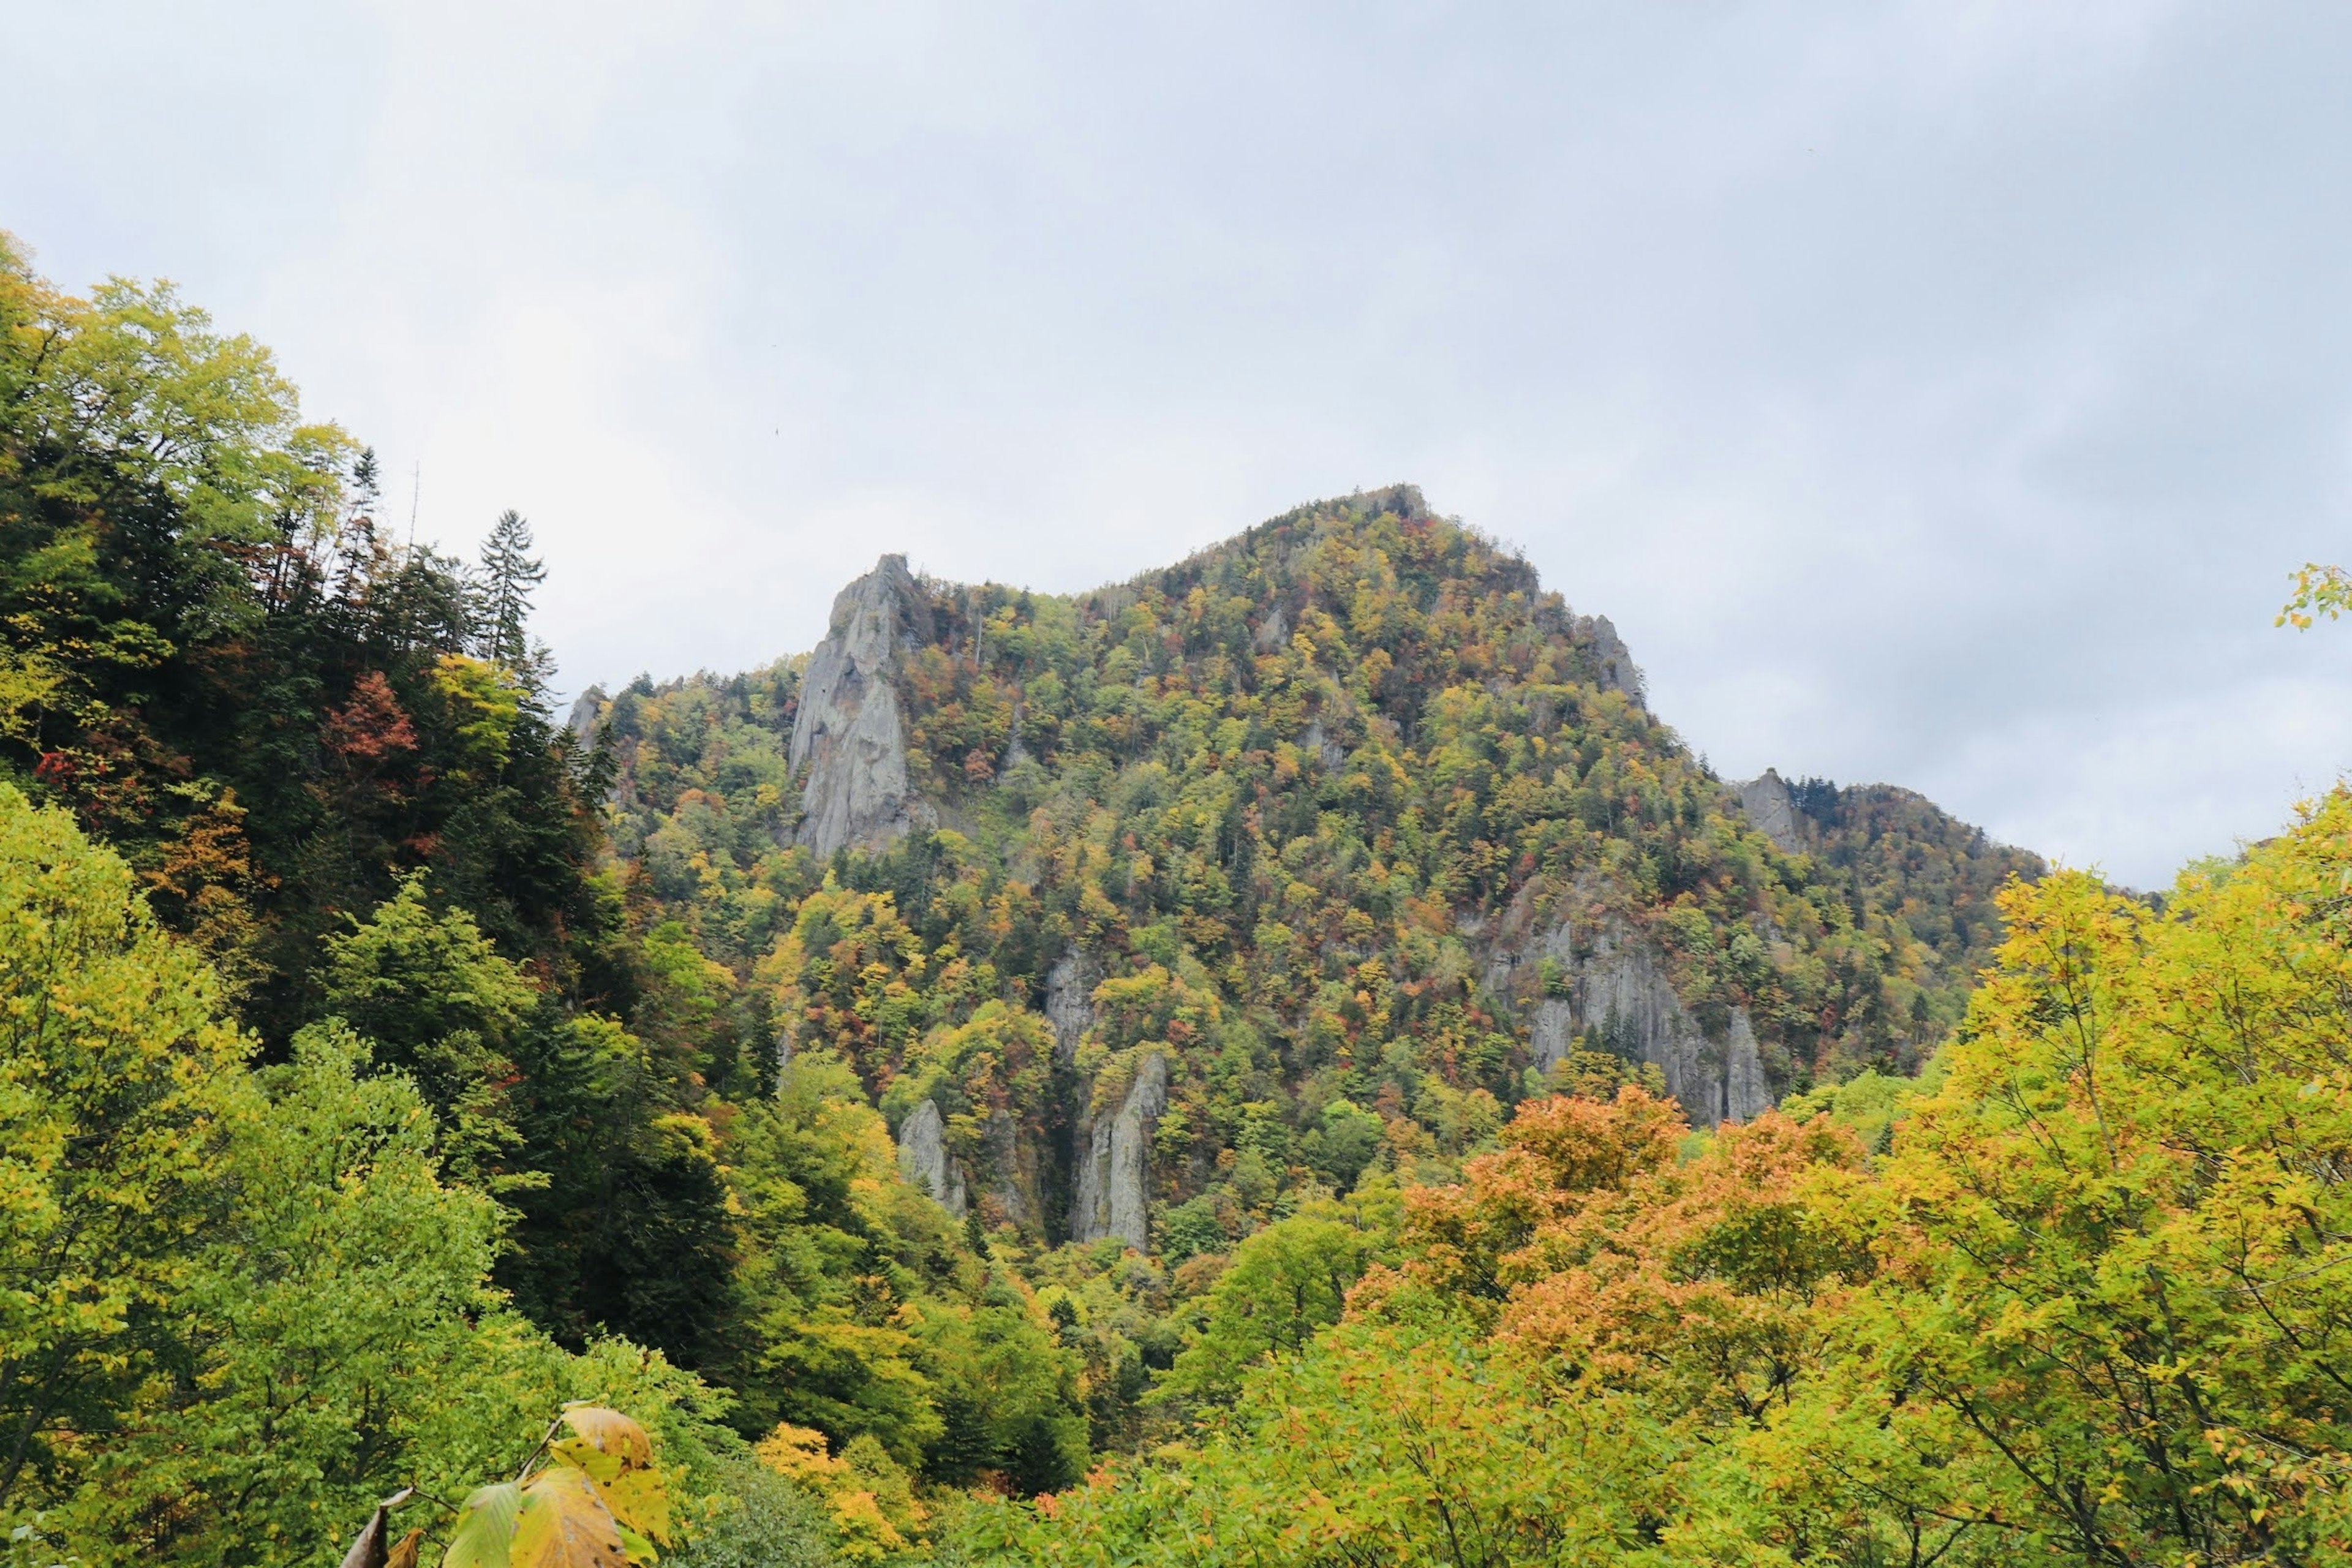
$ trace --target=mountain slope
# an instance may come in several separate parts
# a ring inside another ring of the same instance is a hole
[[[1523,560],[1399,489],[1304,507],[1169,568],[1075,597],[917,579],[893,556],[840,595],[825,640],[804,661],[584,698],[574,725],[604,735],[615,759],[614,837],[639,890],[735,976],[726,1018],[755,1064],[777,1051],[838,1051],[899,1129],[903,1162],[945,1202],[1054,1242],[1114,1237],[1175,1255],[1209,1250],[1374,1164],[1436,1175],[1486,1138],[1520,1097],[1562,1081],[1650,1078],[1702,1126],[1750,1117],[1787,1092],[1871,1065],[1905,1070],[1949,1027],[1984,937],[1981,875],[2035,864],[1948,852],[1971,833],[1929,807],[1854,806],[1856,827],[1777,840],[1646,707],[1633,661],[1605,618],[1576,616]],[[1969,877],[1911,877],[1931,847]]]

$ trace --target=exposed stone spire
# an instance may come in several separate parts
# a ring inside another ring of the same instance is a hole
[[[1759,777],[1732,785],[1750,822],[1787,854],[1803,853],[1808,847],[1793,797],[1776,770],[1769,768]]]
[[[896,686],[901,654],[932,641],[934,627],[929,604],[899,554],[883,555],[876,569],[845,587],[834,602],[827,636],[812,654],[803,680],[788,755],[793,770],[807,769],[797,841],[823,859],[845,848],[878,849],[929,818],[928,809],[911,795],[904,733]]]

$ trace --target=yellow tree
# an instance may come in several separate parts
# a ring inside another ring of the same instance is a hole
[[[2162,912],[2074,872],[2003,896],[2010,931],[1938,1093],[1919,1103],[1899,1132],[1874,1203],[1885,1274],[1851,1325],[1864,1359],[1842,1403],[1850,1425],[1885,1435],[1846,1453],[1866,1482],[1975,1521],[2010,1551],[2036,1545],[2096,1563],[2337,1560],[2348,1546],[2342,1491],[2352,1458],[2352,797],[2339,791],[2239,866],[2185,873]]]

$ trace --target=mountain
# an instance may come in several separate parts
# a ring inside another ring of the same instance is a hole
[[[1870,1068],[1908,1072],[1949,1032],[1997,926],[1991,892],[2042,868],[1903,790],[1719,780],[1647,706],[1638,668],[1605,616],[1575,615],[1521,557],[1398,488],[1305,506],[1162,570],[1068,597],[919,577],[896,555],[841,591],[817,648],[758,670],[588,693],[572,721],[612,759],[614,848],[647,918],[727,972],[710,1016],[744,1074],[763,1078],[794,1052],[838,1053],[898,1130],[903,1168],[951,1209],[1050,1243],[1116,1237],[1173,1258],[1210,1251],[1375,1165],[1442,1178],[1533,1091],[1645,1079],[1675,1098],[1696,1127],[1751,1118],[1786,1095]]]

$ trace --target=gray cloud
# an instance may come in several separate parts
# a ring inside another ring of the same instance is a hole
[[[394,476],[423,466],[423,531],[463,548],[509,503],[533,515],[552,563],[544,623],[572,681],[753,663],[813,643],[834,587],[890,547],[943,573],[1071,589],[1153,565],[1304,499],[1410,477],[1444,508],[1518,543],[1575,605],[1614,616],[1651,673],[1659,707],[1727,773],[1761,768],[1909,783],[2014,840],[2149,884],[2180,859],[2270,831],[2352,756],[2352,630],[2298,637],[2269,626],[2289,567],[2347,551],[2347,19],[2322,7],[2054,5],[1591,6],[695,6],[52,7],[0,0],[16,111],[40,152],[0,165],[0,214],[61,281],[160,272],[278,348],[315,407],[375,442]]]

